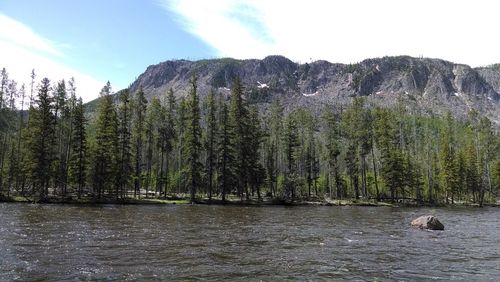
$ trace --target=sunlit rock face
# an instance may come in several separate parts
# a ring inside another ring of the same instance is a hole
[[[165,96],[170,87],[178,97],[186,96],[189,91],[189,81],[195,73],[198,78],[199,93],[203,98],[212,88],[220,95],[229,96],[234,77],[240,77],[245,88],[245,97],[249,102],[254,103],[265,109],[275,97],[279,97],[286,109],[300,107],[309,109],[314,112],[319,112],[324,104],[333,105],[349,104],[355,96],[365,96],[369,105],[390,106],[400,102],[410,111],[425,114],[443,114],[449,111],[456,117],[463,119],[472,108],[491,119],[495,124],[500,125],[500,66],[494,65],[487,67],[475,68],[438,59],[416,58],[405,56],[368,59],[356,64],[336,64],[325,61],[318,61],[306,63],[297,63],[281,56],[270,56],[260,60],[238,60],[229,58],[193,61],[183,60],[168,61],[149,66],[131,85],[132,92],[137,91],[141,85],[148,99]]]

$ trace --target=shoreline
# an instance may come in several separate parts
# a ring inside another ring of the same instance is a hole
[[[350,206],[379,207],[387,207],[398,208],[413,207],[417,208],[422,207],[436,207],[445,208],[460,207],[479,208],[479,204],[469,203],[456,203],[452,204],[440,203],[420,203],[422,204],[398,202],[394,203],[384,201],[345,199],[339,200],[335,199],[311,200],[299,200],[292,202],[285,201],[277,198],[270,198],[242,200],[238,198],[230,199],[223,201],[220,199],[211,199],[206,198],[196,199],[193,203],[187,198],[182,197],[152,198],[123,198],[119,199],[111,198],[104,198],[98,199],[90,198],[72,199],[74,198],[62,199],[50,197],[42,201],[35,201],[31,198],[19,196],[15,197],[10,197],[0,196],[0,202],[17,203],[57,204],[64,205],[88,205],[92,206],[97,205],[208,205],[231,206],[252,206],[256,207],[265,206],[327,206],[335,207]],[[500,203],[485,203],[483,207],[500,207]]]

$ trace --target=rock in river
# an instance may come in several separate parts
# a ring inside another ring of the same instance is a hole
[[[422,216],[415,219],[411,222],[411,226],[417,227],[421,229],[438,230],[444,230],[444,225],[435,217],[431,215],[427,215],[429,216]]]

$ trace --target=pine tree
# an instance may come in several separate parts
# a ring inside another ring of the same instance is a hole
[[[200,115],[199,100],[197,90],[197,78],[194,74],[190,82],[191,86],[188,104],[188,115],[187,120],[188,122],[185,134],[184,154],[187,160],[185,169],[187,177],[187,181],[190,193],[191,202],[194,202],[196,197],[196,193],[201,187],[201,177],[200,172],[202,168],[200,161],[201,141],[200,143],[201,136]]]
[[[17,176],[19,175],[21,168],[16,154],[17,150],[17,144],[16,144],[13,139],[10,145],[10,146],[8,158],[7,177],[7,183],[6,187],[7,191],[7,197],[10,197],[10,193],[12,189],[13,184],[15,184]]]
[[[80,200],[86,181],[86,175],[87,141],[87,136],[85,127],[86,121],[84,114],[84,107],[81,98],[77,100],[72,116],[72,133],[71,152],[69,163],[69,182],[73,185],[77,185],[77,196]]]
[[[21,103],[21,109],[19,112],[19,118],[17,132],[17,142],[12,141],[9,159],[8,181],[7,190],[8,197],[12,181],[15,183],[15,189],[18,190],[20,180],[25,178],[23,166],[24,159],[23,161],[22,157],[23,155],[21,151],[21,141],[23,137],[24,119],[23,121],[24,103],[25,89],[24,84],[20,87]],[[1,141],[2,131],[4,130],[0,130],[0,139]],[[0,183],[0,193],[1,193],[2,184]],[[3,177],[0,175],[0,181],[1,182]],[[0,126],[3,126],[2,122],[0,122]],[[5,153],[0,153],[1,156]],[[0,118],[3,116],[0,114]],[[0,108],[0,112],[2,111]]]
[[[134,109],[133,131],[132,133],[133,147],[134,161],[135,165],[134,170],[134,197],[140,196],[141,185],[142,179],[143,155],[143,149],[145,126],[145,115],[147,107],[147,101],[144,95],[142,87],[140,87],[138,92],[135,94]]]
[[[248,183],[252,189],[252,196],[255,191],[259,200],[261,199],[261,193],[260,188],[266,176],[264,168],[260,162],[260,154],[259,154],[262,141],[263,133],[260,125],[260,121],[258,112],[257,108],[254,106],[250,108],[249,115],[249,120],[246,138],[245,142],[247,146],[246,152],[248,157],[247,159],[248,175]]]
[[[118,151],[118,122],[116,113],[111,94],[111,86],[109,80],[101,91],[100,96],[98,111],[95,123],[95,138],[93,146],[93,184],[94,192],[100,200],[104,193],[115,192],[114,188],[116,184]]]
[[[359,199],[359,176],[360,156],[363,161],[362,166],[366,165],[366,159],[368,144],[362,144],[365,146],[361,146],[363,150],[360,150],[360,144],[364,142],[370,142],[366,140],[362,140],[362,138],[369,138],[367,135],[369,131],[366,124],[364,124],[363,115],[364,117],[363,108],[364,100],[361,98],[355,98],[351,106],[346,109],[342,118],[343,124],[342,123],[343,134],[347,144],[347,151],[345,157],[346,164],[351,186],[354,190],[356,199]],[[362,178],[363,189],[366,190],[366,184]]]
[[[234,138],[231,135],[233,132],[230,127],[228,106],[227,108],[227,103],[221,102],[219,108],[220,108],[219,123],[219,133],[217,150],[218,160],[217,165],[219,190],[220,190],[222,201],[226,201],[226,197],[232,187],[237,184],[236,181],[234,163],[235,160],[233,146],[231,142]]]
[[[381,174],[385,182],[387,188],[389,188],[391,196],[391,201],[395,201],[397,192],[399,188],[404,187],[404,158],[403,153],[399,144],[400,137],[396,131],[394,122],[396,119],[394,115],[390,110],[378,108],[376,110],[375,128],[376,142],[381,151],[382,163]]]
[[[454,194],[457,188],[460,183],[458,183],[458,165],[456,151],[454,142],[453,121],[450,113],[448,112],[445,117],[446,121],[445,127],[443,133],[441,140],[440,153],[440,157],[441,167],[440,176],[443,188],[445,193],[445,198],[447,204],[451,197],[451,199],[453,204],[454,198]]]
[[[8,74],[5,68],[3,68],[0,74],[1,78],[0,79],[0,195],[2,194],[4,181],[5,161],[6,155],[8,151],[7,145],[8,143],[8,138],[10,127],[9,115],[9,111],[6,105],[7,90],[8,82],[9,84]]]
[[[304,151],[305,149],[305,156],[303,162],[305,162],[306,179],[308,188],[308,197],[311,198],[311,190],[314,181],[314,185],[316,188],[316,181],[318,177],[317,174],[319,172],[317,167],[318,163],[316,151],[316,140],[314,135],[316,128],[316,122],[310,114],[309,115],[306,125],[305,140]]]
[[[371,112],[367,109],[363,108],[364,100],[362,100],[361,105],[359,121],[360,125],[359,131],[358,135],[360,144],[359,155],[361,162],[361,189],[364,197],[368,197],[368,191],[367,174],[368,168],[367,157],[373,149],[373,143],[372,118]]]
[[[480,194],[479,205],[482,207],[484,203],[485,194],[487,191],[491,194],[493,187],[492,183],[491,166],[492,160],[495,154],[495,140],[492,123],[488,118],[483,116],[480,120],[478,126],[479,126],[478,131],[480,142],[479,140],[480,146],[479,146],[481,158],[480,166],[481,168],[482,180]]]
[[[206,168],[208,191],[208,197],[210,201],[212,198],[214,174],[216,170],[216,166],[217,158],[216,154],[217,134],[216,108],[215,97],[215,93],[212,89],[207,98],[208,110],[206,120],[206,138],[205,142],[206,160]]]
[[[16,110],[15,103],[17,96],[18,98],[17,82],[14,81],[14,80],[10,80],[7,87],[7,93],[6,93],[8,97],[7,104],[8,108],[12,111],[14,111]]]
[[[34,92],[35,79],[36,77],[35,71],[33,68],[32,71],[30,75],[31,80],[30,87],[30,100],[29,107],[31,108],[33,104],[34,100],[33,98]]]
[[[326,151],[326,160],[328,164],[328,173],[329,179],[332,175],[336,190],[336,197],[340,200],[345,192],[343,191],[340,173],[340,163],[338,158],[340,154],[340,121],[339,116],[334,113],[330,107],[325,107],[322,114],[322,118],[324,123],[323,129]],[[331,187],[329,193],[330,199],[332,196]]]
[[[297,123],[295,118],[291,112],[287,117],[285,123],[286,124],[283,137],[283,142],[285,150],[286,161],[287,169],[285,175],[285,194],[284,199],[293,201],[296,197],[296,189],[298,185],[297,162],[297,151],[300,144],[298,138],[298,134]]]
[[[277,97],[272,101],[271,108],[271,113],[269,123],[270,124],[269,133],[268,155],[267,166],[268,176],[270,181],[270,185],[271,195],[275,196],[277,192],[278,188],[278,176],[280,173],[280,163],[281,136],[283,129],[283,112],[284,110],[280,102],[279,97]]]
[[[465,177],[466,181],[465,182],[466,189],[472,196],[474,202],[478,202],[479,196],[480,180],[479,182],[478,167],[477,155],[476,153],[475,146],[471,143],[469,143],[466,148],[465,157],[466,158]]]
[[[357,143],[354,139],[349,139],[345,156],[345,161],[347,169],[347,173],[350,179],[350,184],[355,193],[355,198],[359,200],[359,177],[358,179],[359,167],[358,150]]]
[[[464,194],[466,191],[466,162],[465,151],[464,149],[460,149],[458,153],[457,163],[458,167],[458,177],[457,181],[458,185],[457,186],[458,190],[457,190],[455,195],[456,199],[463,200],[464,198]]]
[[[53,139],[54,145],[54,166],[53,170],[54,180],[54,188],[59,188],[63,196],[65,196],[67,183],[67,144],[70,142],[67,140],[69,128],[68,123],[71,120],[70,115],[71,110],[68,104],[66,84],[64,80],[62,80],[57,83],[54,93],[54,113],[55,117],[54,122],[54,129],[55,135]]]
[[[168,196],[167,195],[167,190],[169,186],[169,174],[170,154],[174,147],[175,137],[176,139],[175,120],[174,116],[175,114],[175,99],[172,88],[168,92],[167,98],[168,104],[166,108],[163,108],[161,116],[161,124],[159,127],[159,140],[158,144],[160,151],[161,156],[160,173],[161,177],[160,184],[160,195],[164,186],[164,197]]]
[[[170,159],[170,154],[174,148],[175,142],[178,136],[176,134],[175,113],[176,109],[176,102],[173,91],[171,88],[168,95],[168,107],[167,120],[166,118],[167,124],[167,128],[166,132],[168,133],[166,137],[167,154],[166,173],[167,178],[166,179],[166,189],[169,184],[168,178],[169,172],[169,164],[168,160]]]
[[[64,130],[63,135],[65,140],[61,150],[62,150],[64,159],[64,164],[62,173],[64,185],[63,190],[63,195],[66,195],[69,178],[69,164],[71,155],[71,151],[73,144],[73,116],[77,106],[78,101],[76,97],[76,90],[75,81],[73,77],[68,81],[68,88],[69,98],[67,102],[67,107],[65,107],[63,120],[64,126],[63,125]]]
[[[381,173],[385,181],[387,188],[389,188],[391,195],[391,201],[395,202],[396,194],[400,188],[404,187],[405,180],[404,163],[404,157],[400,149],[394,148],[384,155],[383,160],[383,165],[381,171]]]
[[[177,154],[176,167],[178,176],[177,187],[177,193],[183,192],[187,192],[185,189],[187,185],[186,182],[185,172],[183,169],[185,165],[185,160],[184,149],[186,141],[185,140],[185,133],[188,121],[187,119],[188,115],[188,104],[185,98],[181,96],[177,110],[177,122],[176,120],[177,128],[177,137],[178,135],[176,146]]]
[[[118,110],[118,137],[119,149],[117,178],[116,193],[116,198],[125,197],[125,193],[128,192],[129,184],[131,180],[132,171],[131,132],[131,121],[132,111],[129,90],[125,88],[119,95],[119,100],[120,102]]]
[[[232,136],[233,140],[230,142],[234,145],[235,156],[237,181],[237,188],[238,194],[242,200],[244,196],[249,199],[248,186],[248,151],[246,150],[248,145],[245,142],[249,133],[248,128],[249,117],[247,108],[242,98],[243,92],[243,87],[238,76],[234,81],[231,93],[231,100],[229,118],[231,124]]]
[[[410,154],[406,153],[404,156],[403,167],[403,175],[404,187],[408,189],[408,191],[414,190],[414,193],[417,201],[422,202],[421,187],[423,184],[422,180],[422,176],[417,165],[416,166],[416,161],[410,158]]]
[[[158,182],[159,174],[158,175],[159,169],[158,146],[160,134],[160,128],[163,122],[162,119],[162,106],[159,99],[157,97],[153,97],[146,111],[145,128],[145,132],[146,152],[145,156],[146,170],[146,176],[144,185],[149,192],[153,186],[156,188],[156,192],[158,192],[160,186]],[[145,196],[148,197],[149,193]]]
[[[500,190],[500,159],[497,159],[494,165],[493,176],[494,174],[495,184],[495,192],[499,192]]]
[[[38,88],[38,93],[36,102],[36,106],[30,109],[30,118],[28,142],[29,154],[28,162],[30,178],[32,183],[32,195],[34,198],[37,194],[43,200],[48,196],[51,177],[51,169],[53,161],[53,144],[54,128],[53,126],[55,117],[53,111],[53,100],[50,94],[51,88],[49,79],[43,78]]]

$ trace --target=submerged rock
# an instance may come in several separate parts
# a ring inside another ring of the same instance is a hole
[[[422,216],[415,219],[411,222],[411,226],[417,227],[421,229],[438,230],[444,230],[444,225],[435,217],[431,215],[427,215],[429,216]]]

